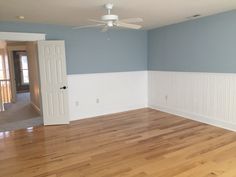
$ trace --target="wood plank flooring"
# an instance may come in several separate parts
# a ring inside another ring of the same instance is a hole
[[[142,109],[133,111],[77,121],[65,126],[56,126],[38,127],[31,129],[0,133],[0,176],[3,177],[236,177],[236,133],[179,117],[165,113],[150,109]]]

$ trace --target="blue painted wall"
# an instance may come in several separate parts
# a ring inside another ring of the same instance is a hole
[[[66,49],[67,67],[67,73],[70,74],[98,73],[109,72],[134,71],[147,70],[147,31],[119,30],[110,30],[110,40],[107,40],[107,33],[101,33],[98,29],[94,29],[72,30],[71,27],[51,25],[46,25],[25,23],[5,22],[0,22],[0,31],[15,32],[24,32],[43,33],[47,33],[46,38],[50,40],[56,39],[65,40]]]
[[[201,72],[211,72],[234,73],[236,72],[236,10],[229,12],[202,18],[168,26],[148,31],[148,70],[171,71],[178,71]]]
[[[56,39],[65,40],[66,46],[67,68],[67,74],[97,73],[147,70],[174,71],[203,72],[213,72],[236,73],[236,10],[232,11],[181,23],[168,26],[148,31],[120,30],[114,30],[110,31],[110,40],[107,40],[108,37],[106,33],[102,33],[97,29],[72,30],[71,27],[52,25],[32,24],[28,23],[0,22],[0,31],[47,33],[47,39]]]

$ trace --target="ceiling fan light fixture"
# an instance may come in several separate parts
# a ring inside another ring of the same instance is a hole
[[[108,21],[107,24],[108,27],[113,27],[113,21]]]
[[[101,18],[101,20],[106,21],[117,21],[118,20],[118,16],[117,15],[113,15],[109,14],[111,15],[103,15]]]

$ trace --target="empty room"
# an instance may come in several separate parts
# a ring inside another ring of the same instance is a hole
[[[236,0],[104,0],[0,0],[0,171],[0,177],[236,177],[236,33]]]

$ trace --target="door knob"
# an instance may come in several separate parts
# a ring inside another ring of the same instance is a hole
[[[61,87],[59,88],[61,89],[67,89],[67,87],[65,86]]]

